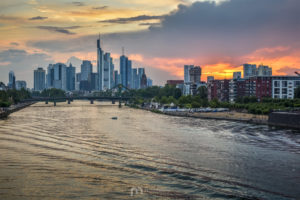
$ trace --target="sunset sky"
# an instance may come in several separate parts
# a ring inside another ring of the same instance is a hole
[[[217,1],[170,0],[74,0],[0,0],[0,81],[8,83],[8,71],[14,70],[17,80],[26,80],[30,88],[33,83],[33,69],[40,67],[46,69],[49,63],[61,62],[74,64],[79,72],[82,59],[92,60],[94,64],[94,72],[96,72],[96,39],[101,32],[103,50],[111,52],[114,58],[115,67],[119,69],[119,58],[123,45],[125,49],[125,53],[133,60],[133,67],[145,67],[148,75],[154,80],[154,84],[163,85],[167,79],[183,79],[183,64],[189,64],[200,65],[203,69],[202,80],[206,80],[206,75],[213,75],[217,78],[230,78],[233,71],[242,71],[242,63],[251,63],[268,65],[273,68],[273,74],[280,75],[294,75],[294,71],[300,71],[300,0],[221,0]]]

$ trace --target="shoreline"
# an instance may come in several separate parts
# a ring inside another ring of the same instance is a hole
[[[21,103],[13,105],[9,106],[11,107],[5,108],[4,107],[4,111],[0,111],[0,119],[4,119],[6,118],[12,113],[16,112],[25,108],[31,105],[37,103],[35,102],[24,102],[26,103]]]
[[[168,116],[184,117],[188,117],[201,119],[212,120],[222,120],[229,121],[240,122],[259,125],[266,125],[272,127],[290,129],[299,131],[300,129],[299,127],[292,126],[289,124],[275,124],[269,121],[269,115],[257,115],[246,113],[240,113],[235,111],[225,112],[219,112],[201,113],[179,112],[163,112],[156,109],[138,108],[144,110],[159,114],[170,115]],[[130,107],[133,108],[137,108],[135,107]]]

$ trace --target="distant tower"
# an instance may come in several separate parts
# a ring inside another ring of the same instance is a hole
[[[97,65],[98,81],[99,81],[98,88],[99,86],[98,90],[102,91],[103,89],[104,81],[103,77],[104,67],[104,53],[101,47],[100,33],[99,35],[99,39],[97,41]]]

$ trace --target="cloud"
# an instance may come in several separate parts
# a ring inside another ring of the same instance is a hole
[[[44,20],[49,18],[47,17],[38,16],[30,18],[27,20]]]
[[[102,21],[102,23],[118,23],[123,24],[133,22],[148,23],[142,21],[153,20],[160,20],[160,26],[150,25],[149,29],[142,31],[128,32],[107,34],[103,36],[104,49],[113,53],[120,53],[121,46],[125,46],[127,54],[138,54],[143,55],[144,61],[140,66],[146,65],[156,69],[158,65],[162,71],[167,71],[169,75],[177,75],[182,74],[182,70],[183,62],[177,62],[169,65],[166,60],[176,60],[181,58],[190,64],[194,64],[204,66],[206,72],[215,72],[219,74],[224,74],[226,69],[234,70],[239,68],[243,63],[250,62],[262,62],[267,65],[272,65],[275,73],[282,68],[300,66],[300,43],[299,39],[300,31],[299,21],[300,17],[300,0],[233,0],[222,2],[217,4],[213,2],[196,2],[190,5],[179,5],[177,9],[167,15],[162,16],[140,15],[135,17],[111,19]],[[98,35],[94,34],[66,40],[32,41],[27,44],[50,52],[93,52],[96,56],[96,41]],[[148,61],[155,58],[159,58],[156,63]],[[161,60],[164,64],[157,65]]]
[[[1,67],[0,80],[7,82],[8,80],[8,74],[10,70],[16,71],[15,72],[17,81],[18,80],[26,78],[27,84],[31,87],[32,87],[33,79],[33,70],[38,67],[42,67],[47,68],[48,64],[54,62],[51,57],[43,53],[31,53],[21,49],[9,49],[1,51],[0,52],[0,63]]]
[[[126,18],[122,18],[112,19],[100,21],[98,22],[102,23],[113,23],[124,24],[132,22],[141,21],[162,19],[165,16],[153,16],[145,15],[142,15],[138,16]]]
[[[84,6],[86,5],[82,2],[72,2],[73,5],[78,6]]]
[[[160,23],[141,23],[138,25],[143,26],[159,26],[162,24]]]
[[[10,45],[15,46],[19,46],[19,43],[15,42],[11,42]]]
[[[93,7],[94,10],[103,10],[108,8],[108,6],[101,6],[97,7]]]
[[[80,26],[74,26],[64,27],[48,26],[36,26],[36,28],[46,30],[53,32],[57,32],[69,35],[74,35],[75,33],[68,30],[71,29],[71,30],[80,28]]]

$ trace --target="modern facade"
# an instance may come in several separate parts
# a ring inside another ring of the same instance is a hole
[[[229,100],[229,86],[230,80],[226,79],[222,80],[216,80],[210,81],[207,83],[208,95],[208,100],[218,99],[220,101],[224,102],[228,102]]]
[[[104,87],[104,81],[103,77],[104,67],[104,53],[101,47],[100,35],[99,34],[99,39],[97,41],[97,65],[98,81],[99,83],[98,84],[99,90],[102,91]]]
[[[9,79],[8,88],[13,89],[17,88],[16,87],[16,79],[15,75],[13,71],[10,71],[9,74]]]
[[[81,81],[90,81],[91,79],[91,75],[93,72],[93,66],[91,62],[92,61],[84,60],[83,61],[81,65]]]
[[[65,90],[67,90],[67,67],[65,64],[61,63],[56,63],[58,64],[51,64],[48,66],[47,73],[47,88],[55,88]]]
[[[254,64],[244,64],[243,67],[244,74],[244,78],[248,78],[254,76],[256,76],[256,65]]]
[[[242,73],[240,72],[233,72],[233,79],[241,79],[242,77]]]
[[[41,91],[45,89],[46,87],[46,79],[45,81],[46,74],[45,70],[42,68],[36,68],[38,69],[34,70],[34,91]]]
[[[256,75],[259,76],[272,76],[272,68],[268,67],[269,66],[260,65],[259,66],[256,71]]]
[[[66,68],[66,70],[67,76],[66,74],[67,80],[67,90],[70,91],[74,91],[76,88],[75,89],[76,73],[76,68],[71,65],[73,64],[70,64],[69,67]]]
[[[149,78],[147,78],[147,87],[152,87],[153,85],[153,80]]]
[[[272,79],[272,98],[287,99],[294,99],[294,92],[297,87],[300,87],[300,77],[298,76],[273,76]]]
[[[202,71],[200,67],[198,66],[191,68],[189,71],[190,82],[196,84],[201,82],[201,75]]]
[[[27,89],[27,85],[26,81],[22,80],[19,80],[15,82],[16,88],[15,87],[16,90]]]

